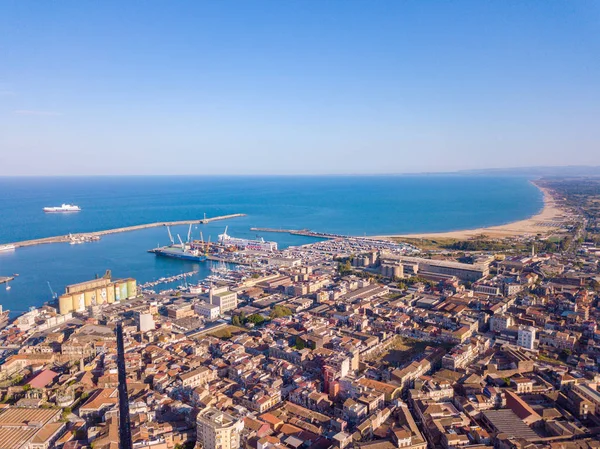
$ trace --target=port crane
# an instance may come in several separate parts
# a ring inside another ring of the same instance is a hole
[[[58,297],[58,294],[54,292],[49,281],[47,283],[51,293],[53,301],[54,299],[55,301]]]
[[[170,226],[166,226],[167,228],[168,233],[170,241],[173,246],[175,242],[174,241],[173,237],[171,233]]]
[[[211,237],[210,234],[207,243],[205,247],[205,255],[208,256],[210,248],[211,242]]]
[[[191,241],[192,225],[191,223],[190,223],[187,236],[187,243],[189,244]]]

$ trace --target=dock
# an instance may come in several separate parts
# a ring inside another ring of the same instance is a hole
[[[298,230],[292,229],[270,228],[254,227],[249,230],[257,232],[283,233],[287,233],[293,235],[297,235],[317,238],[328,239],[348,238],[350,236],[335,234],[318,232],[307,229],[302,229]]]
[[[0,284],[7,283],[13,280],[14,280],[14,276],[0,276]]]
[[[239,261],[231,260],[225,258],[221,258],[217,256],[211,255],[206,255],[206,260],[214,262],[221,262],[229,264],[236,265],[250,266],[251,264],[247,262],[243,261]]]
[[[86,239],[90,239],[94,237],[100,237],[106,235],[134,231],[163,226],[177,226],[182,225],[205,224],[215,221],[224,220],[246,216],[246,214],[239,213],[213,217],[190,220],[163,222],[158,222],[104,230],[85,233],[78,233],[72,235]],[[55,243],[66,243],[71,241],[71,235],[56,236],[10,243],[6,245],[14,245],[16,248]]]

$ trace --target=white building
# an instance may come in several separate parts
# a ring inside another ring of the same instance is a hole
[[[213,407],[209,407],[199,412],[197,419],[197,444],[200,444],[203,449],[240,449],[240,436],[244,426],[243,421],[219,410]]]
[[[140,332],[145,332],[150,331],[155,329],[155,322],[152,314],[148,313],[137,313],[137,320],[138,328]]]
[[[522,347],[529,350],[533,350],[536,337],[536,328],[532,326],[519,326],[517,344]]]
[[[209,304],[205,302],[201,302],[194,305],[194,311],[199,315],[204,317],[208,321],[212,321],[218,319],[220,315],[220,306],[215,304]]]
[[[493,315],[490,320],[490,331],[495,332],[500,332],[505,330],[513,325],[513,318],[509,315]]]
[[[235,292],[229,291],[228,287],[222,287],[218,288],[211,288],[209,291],[209,300],[212,305],[216,305],[220,307],[220,313],[223,314],[228,311],[233,310],[237,308],[237,293]]]

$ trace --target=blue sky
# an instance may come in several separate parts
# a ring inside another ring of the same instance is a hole
[[[321,0],[225,1],[7,1],[0,2],[0,175],[131,174],[201,174],[394,173],[537,165],[600,164],[600,2],[591,1],[383,1]]]

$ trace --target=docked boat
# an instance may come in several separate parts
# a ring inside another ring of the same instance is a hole
[[[232,246],[243,250],[264,251],[271,252],[277,250],[277,243],[270,241],[266,241],[262,238],[256,240],[239,238],[232,237],[227,234],[228,227],[226,227],[224,233],[218,236],[218,243],[219,243],[225,246]]]
[[[200,252],[196,250],[190,249],[186,246],[172,245],[174,246],[160,247],[148,251],[160,256],[167,257],[197,262],[205,261],[207,259],[205,254]]]
[[[16,248],[16,246],[12,244],[7,244],[9,245],[0,245],[0,252],[5,252],[14,251]]]
[[[44,206],[43,211],[47,213],[51,213],[72,212],[78,212],[82,210],[79,206],[68,204],[62,204],[61,206],[49,207],[45,207]]]

